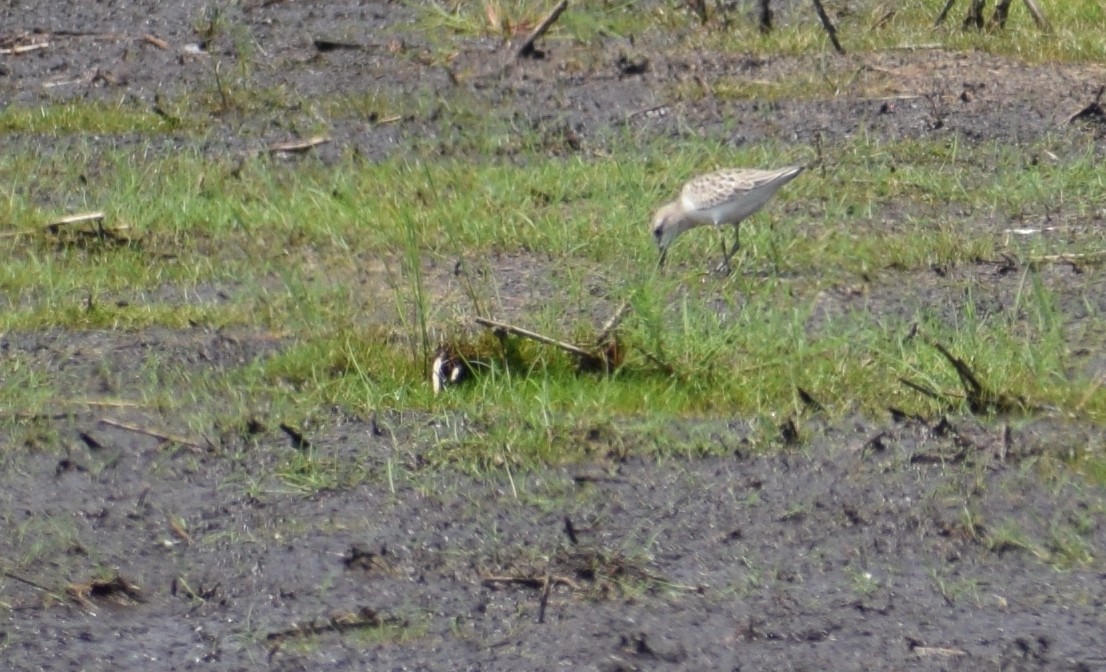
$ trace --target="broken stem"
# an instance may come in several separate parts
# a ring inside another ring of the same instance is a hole
[[[572,344],[554,339],[523,328],[480,317],[474,318],[476,323],[492,329],[502,330],[515,335],[537,341],[545,344],[554,346],[583,358],[592,359],[596,358],[596,354]]]

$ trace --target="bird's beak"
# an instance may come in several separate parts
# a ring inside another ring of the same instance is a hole
[[[659,257],[658,262],[658,268],[663,268],[665,265],[667,254],[667,247],[661,248]]]

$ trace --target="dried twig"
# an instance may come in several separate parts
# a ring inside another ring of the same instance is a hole
[[[541,577],[518,575],[492,575],[483,577],[481,581],[484,586],[492,587],[498,584],[519,585],[529,588],[544,590],[546,585],[563,585],[573,590],[579,590],[579,586],[569,578],[556,575],[548,575]]]
[[[306,140],[281,142],[272,144],[267,147],[267,151],[271,153],[285,153],[304,152],[322,144],[331,142],[331,138],[327,136],[315,136]]]
[[[96,31],[68,30],[57,30],[48,34],[57,37],[82,38],[89,38],[94,40],[113,41],[122,41],[131,39],[128,35],[121,33],[102,32]]]
[[[141,38],[143,42],[145,42],[154,46],[161,50],[167,50],[170,46],[168,42],[152,34],[146,34]]]
[[[618,327],[622,320],[629,311],[630,306],[628,301],[623,301],[613,314],[603,326],[595,342],[600,346],[606,344],[614,330]]]
[[[1,574],[9,578],[35,588],[60,601],[64,601],[64,597],[47,587],[43,585],[9,571],[5,571]]]
[[[50,234],[57,234],[62,227],[88,222],[96,222],[99,229],[103,230],[103,221],[106,214],[102,211],[92,212],[70,215],[59,218],[47,223],[44,227]]]
[[[200,451],[209,452],[214,450],[214,447],[209,440],[206,446],[186,438],[158,431],[152,430],[106,418],[100,418],[99,423],[120,429],[140,434],[158,439],[163,442],[167,441],[193,448]]]
[[[1033,266],[1038,266],[1050,263],[1067,263],[1074,267],[1081,265],[1086,265],[1106,262],[1106,250],[1084,253],[1066,253],[1036,256],[1028,258],[1028,263]]]
[[[193,544],[193,539],[179,522],[174,517],[167,515],[166,518],[171,531],[179,538],[188,545]]]
[[[361,607],[358,611],[338,614],[325,619],[320,619],[301,624],[297,624],[284,630],[271,632],[266,634],[266,640],[272,641],[313,636],[329,632],[342,632],[357,629],[378,628],[386,625],[400,623],[398,619],[391,617],[381,617],[375,610],[368,607]]]
[[[23,45],[16,45],[12,47],[0,49],[0,55],[16,55],[47,48],[52,45],[48,42],[41,42],[43,43],[38,43]]]
[[[913,648],[913,652],[920,657],[934,656],[939,657],[954,657],[967,655],[967,652],[962,650],[940,647],[933,647],[919,646]]]
[[[1033,235],[1064,230],[1068,230],[1068,227],[1054,226],[1045,226],[1047,227],[1035,228],[1011,228],[1005,229],[1001,232],[1007,235],[1017,235],[1024,236]],[[1081,230],[1081,227],[1070,230]]]
[[[220,112],[227,112],[231,110],[231,103],[225,87],[224,86],[220,72],[220,62],[216,59],[211,59],[212,69],[216,87],[221,99],[222,105]]]
[[[548,572],[544,578],[542,590],[539,602],[539,608],[537,618],[537,622],[540,624],[545,622],[545,614],[547,607],[549,598],[554,584],[551,576]]]
[[[87,406],[111,408],[148,408],[149,404],[134,401],[115,399],[66,399],[60,401],[65,404],[82,405]]]
[[[594,359],[598,355],[575,345],[562,341],[516,326],[498,322],[478,316],[475,320],[476,323],[489,328],[503,331],[562,349],[584,359]]]
[[[515,59],[534,56],[536,53],[534,46],[534,42],[542,36],[556,21],[559,17],[567,8],[568,4],[568,0],[561,0],[542,20],[520,45],[515,53]]]

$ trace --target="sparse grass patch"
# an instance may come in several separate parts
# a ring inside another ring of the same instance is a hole
[[[351,469],[349,464],[342,460],[320,456],[312,449],[291,451],[287,460],[277,468],[276,475],[284,484],[303,495],[314,495],[322,491],[345,489],[352,487],[365,478],[365,472],[360,469]]]
[[[1054,62],[1099,62],[1106,54],[1106,47],[1097,36],[1106,12],[1096,0],[1042,0],[1038,3],[1053,28],[1048,32],[1039,30],[1023,6],[1015,3],[1004,30],[986,31],[964,30],[961,26],[968,3],[958,3],[943,25],[934,28],[934,21],[943,3],[913,0],[907,2],[877,3],[868,11],[837,13],[828,6],[844,49],[853,54],[907,48],[940,48],[951,52],[980,51],[1019,58],[1029,63]],[[778,13],[775,29],[766,35],[761,33],[751,12],[735,14],[724,31],[715,22],[684,37],[709,50],[727,53],[752,53],[759,56],[802,55],[820,52],[834,59],[833,49],[810,5],[797,5],[785,13]],[[673,16],[671,20],[689,27],[698,21],[689,11],[683,17]]]
[[[420,14],[419,28],[437,34],[444,29],[463,36],[493,36],[508,39],[514,36],[525,37],[549,11],[553,5],[539,0],[491,0],[487,2],[476,2],[430,0],[416,4]],[[644,11],[633,2],[596,3],[574,7],[563,15],[550,33],[547,39],[570,39],[578,41],[587,41],[606,36],[626,36],[635,32],[639,33],[655,24],[658,17],[657,13]]]
[[[1089,456],[1080,462],[1080,469],[1095,486],[1106,488],[1106,457],[1100,456]]]
[[[812,168],[742,228],[745,245],[732,278],[701,277],[716,253],[717,234],[705,229],[686,236],[672,249],[670,267],[658,274],[647,224],[654,208],[694,174],[725,166],[807,162],[814,151],[762,146],[737,150],[706,141],[688,141],[675,154],[668,143],[645,143],[628,134],[609,138],[611,156],[559,158],[536,153],[526,161],[452,159],[416,150],[372,165],[352,157],[330,167],[308,158],[290,165],[259,158],[233,165],[191,153],[143,161],[126,152],[41,168],[72,184],[89,175],[77,195],[83,205],[109,208],[109,220],[130,223],[136,242],[115,248],[57,246],[35,228],[52,216],[29,195],[11,188],[3,197],[9,215],[32,220],[26,234],[0,240],[10,260],[0,273],[0,287],[20,300],[0,329],[116,329],[254,326],[282,332],[289,344],[280,354],[237,370],[193,376],[195,394],[175,400],[183,409],[213,398],[236,422],[265,407],[291,423],[318,417],[337,405],[365,415],[381,408],[407,408],[469,417],[459,430],[435,441],[435,456],[475,466],[560,461],[603,450],[671,451],[663,420],[734,415],[752,419],[755,444],[773,445],[783,421],[808,412],[797,391],[804,388],[832,413],[882,413],[889,404],[928,413],[942,409],[897,382],[903,376],[956,396],[960,384],[948,362],[922,340],[905,340],[912,322],[966,361],[999,393],[1101,420],[1106,396],[1076,373],[1055,288],[1023,261],[1043,252],[1094,250],[1105,246],[1092,227],[1079,237],[1009,243],[1005,227],[1053,213],[1076,225],[1097,216],[1106,186],[1091,150],[1046,139],[1033,151],[1059,160],[1029,162],[1025,149],[943,140],[881,142],[864,136],[823,150],[828,168]],[[434,398],[427,383],[426,362],[438,341],[473,340],[469,319],[480,309],[493,315],[528,292],[542,296],[524,309],[526,327],[587,343],[612,305],[628,298],[634,309],[622,328],[625,363],[609,377],[581,374],[564,354],[525,342],[509,357],[494,345],[476,382]],[[1022,261],[1011,311],[991,312],[980,287],[963,279],[962,295],[937,287],[948,303],[885,315],[855,309],[826,313],[827,291],[868,282],[869,273],[929,273],[1005,256]],[[179,302],[161,288],[214,286],[219,301]],[[613,442],[588,440],[592,428],[622,427]],[[0,160],[5,171],[29,162],[18,156]],[[499,294],[503,282],[514,283],[510,299]],[[706,443],[676,450],[719,450]],[[511,140],[525,146],[528,130]]]
[[[1042,540],[1031,539],[1029,534],[1018,522],[1011,520],[1001,524],[994,530],[987,533],[984,542],[988,549],[994,552],[1001,553],[1012,551],[1027,551],[1043,563],[1062,569],[1088,565],[1094,561],[1093,545],[1087,538],[1087,530],[1072,525],[1066,522],[1051,526],[1046,539]]]
[[[0,133],[54,136],[90,133],[108,135],[139,134],[154,135],[178,131],[177,125],[147,110],[141,110],[121,104],[113,105],[80,101],[54,104],[35,108],[18,106],[7,106],[0,110]]]

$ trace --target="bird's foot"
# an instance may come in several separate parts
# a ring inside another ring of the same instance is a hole
[[[728,261],[723,261],[713,268],[714,273],[724,277],[729,277],[732,273],[732,269]]]

